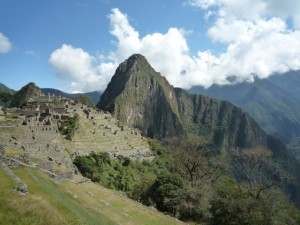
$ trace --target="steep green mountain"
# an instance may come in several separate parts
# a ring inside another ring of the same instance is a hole
[[[86,96],[90,98],[94,105],[95,103],[95,106],[98,102],[101,95],[101,92],[97,91],[90,92],[84,93],[74,93],[72,94],[61,91],[57,89],[49,88],[42,88],[42,90],[47,96],[49,92],[51,96],[52,95],[55,94],[53,95],[59,96],[59,95],[66,98],[73,99],[74,97],[81,96]]]
[[[195,93],[200,93],[223,100],[228,100],[239,106],[248,112],[259,124],[267,133],[278,138],[285,143],[288,144],[298,159],[300,156],[300,144],[299,140],[300,136],[300,87],[300,72],[290,72],[283,75],[277,75],[265,80],[257,80],[253,83],[244,83],[232,86],[219,86],[215,85],[207,89],[199,87],[193,88],[188,92]]]
[[[12,89],[11,89],[5,85],[1,83],[0,84],[0,93],[8,93],[13,94],[16,92]]]
[[[31,82],[23,87],[18,91],[15,93],[10,105],[10,107],[20,107],[24,106],[24,104],[33,100],[34,99],[44,95],[43,91],[38,87],[37,87],[35,83]]]
[[[146,135],[151,137],[160,138],[183,134],[183,128],[180,119],[177,103],[175,89],[168,83],[166,79],[159,74],[152,68],[144,57],[140,55],[134,55],[120,65],[108,86],[106,90],[101,97],[101,99],[97,106],[102,109],[113,113],[121,122],[129,124],[140,129]]]
[[[179,88],[175,88],[168,83],[167,80],[153,69],[142,55],[133,55],[119,66],[114,75],[106,90],[103,94],[97,106],[114,114],[121,122],[129,124],[142,130],[145,135],[156,138],[162,138],[189,133],[198,134],[209,138],[217,146],[222,148],[233,147],[249,147],[259,145],[267,146],[268,139],[267,135],[263,132],[255,121],[244,111],[226,101],[221,101],[200,95],[192,95]]]

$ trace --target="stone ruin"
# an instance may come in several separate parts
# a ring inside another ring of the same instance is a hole
[[[4,152],[0,153],[0,161],[5,161],[10,167],[27,165],[41,168],[54,176],[58,175],[65,178],[71,177],[75,170],[72,160],[72,156],[89,154],[91,151],[98,152],[108,152],[115,157],[121,155],[139,160],[151,159],[152,155],[147,141],[138,130],[130,128],[120,124],[113,116],[108,113],[102,111],[61,97],[52,96],[48,94],[48,96],[38,96],[21,109],[10,109],[11,120],[0,122],[0,130],[2,134],[0,138],[4,150],[9,150],[18,152],[18,154],[5,156]],[[79,127],[75,134],[74,140],[70,141],[65,140],[59,132],[58,123],[61,119],[72,118],[76,114],[80,115],[80,122]]]

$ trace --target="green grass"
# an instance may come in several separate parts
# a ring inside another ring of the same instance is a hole
[[[25,169],[16,169],[15,171],[28,186],[29,192],[34,194],[40,196],[52,205],[56,209],[57,209],[68,224],[81,224],[98,225],[105,224],[105,225],[116,224],[109,219],[104,216],[100,216],[90,211],[86,208],[81,206],[79,201],[72,196],[66,191],[64,190],[63,186],[55,183],[45,174],[37,170],[27,168]]]
[[[18,168],[13,171],[21,178],[22,182],[26,183],[30,194],[26,195],[21,195],[12,189],[17,185],[0,167],[0,224],[7,225],[15,224],[22,225],[74,225],[99,225],[103,224],[108,225],[118,224],[127,225],[163,225],[182,224],[180,221],[148,208],[134,201],[127,198],[121,193],[109,190],[93,183],[75,184],[74,182],[68,181],[59,184],[54,182],[50,177],[38,169],[28,168]]]
[[[56,208],[52,206],[44,199],[39,196],[33,195],[22,195],[14,191],[13,188],[17,185],[11,178],[6,175],[4,171],[0,167],[0,194],[0,225],[10,225],[14,224],[23,225],[62,225],[67,224],[66,222],[59,213]]]

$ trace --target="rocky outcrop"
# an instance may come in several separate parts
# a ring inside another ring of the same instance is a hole
[[[17,92],[15,93],[10,105],[10,107],[16,107],[20,108],[26,104],[26,103],[38,98],[39,97],[44,96],[44,94],[40,88],[35,85],[37,84],[30,82],[32,83],[30,83],[23,87]]]

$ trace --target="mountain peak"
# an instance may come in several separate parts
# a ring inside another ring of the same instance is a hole
[[[127,59],[130,60],[146,60],[147,61],[145,57],[146,56],[144,56],[141,54],[137,53],[132,55]]]
[[[134,54],[130,56],[125,62],[136,63],[142,64],[146,64],[150,65],[147,60],[146,57],[140,54]]]
[[[179,120],[178,109],[176,104],[175,91],[173,87],[168,83],[166,79],[153,69],[144,56],[139,54],[134,54],[122,63],[119,66],[102,96],[97,106],[103,110],[113,113],[122,123],[129,124],[134,127],[139,128],[145,135],[158,138],[163,137],[167,137],[175,135],[182,134],[183,130]]]
[[[134,54],[131,56],[122,63],[119,66],[116,71],[116,74],[120,74],[126,73],[132,71],[132,72],[136,72],[142,70],[146,70],[150,69],[154,71],[154,70],[151,66],[147,60],[143,55],[139,54]]]

